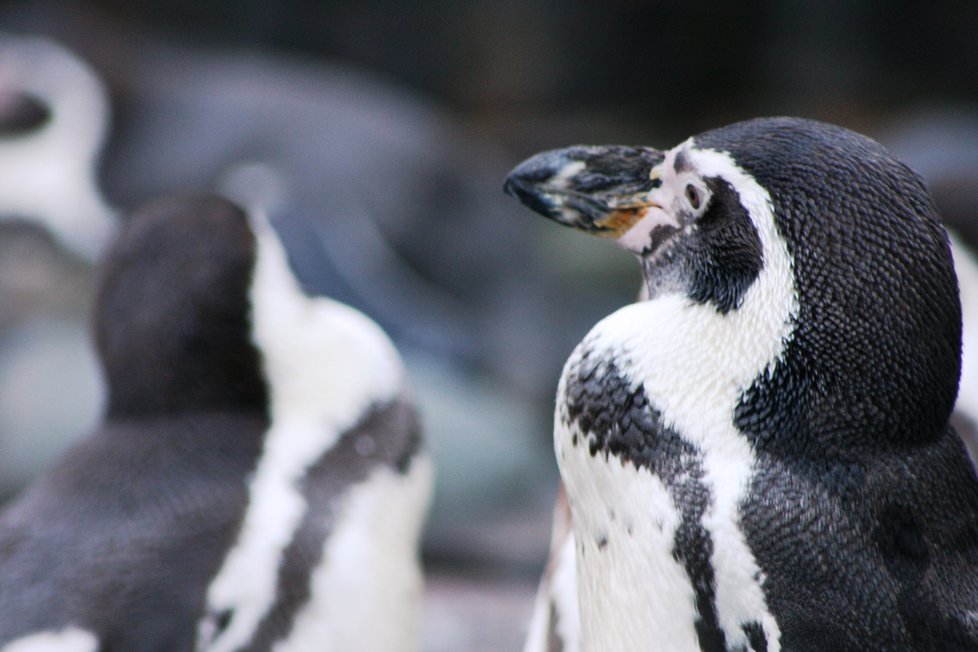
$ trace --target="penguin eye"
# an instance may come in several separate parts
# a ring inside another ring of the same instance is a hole
[[[685,189],[685,193],[686,197],[693,209],[699,209],[701,202],[700,191],[692,184],[688,184]]]

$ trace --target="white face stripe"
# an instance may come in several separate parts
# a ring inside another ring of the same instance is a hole
[[[770,196],[725,153],[698,149],[690,141],[671,151],[683,148],[699,176],[723,178],[736,190],[758,234],[763,250],[763,267],[738,308],[722,315],[711,304],[697,304],[680,294],[665,294],[645,302],[624,307],[598,324],[586,338],[584,346],[614,358],[621,373],[643,387],[667,427],[671,428],[703,455],[704,480],[714,498],[702,520],[714,543],[712,563],[715,571],[717,616],[731,648],[748,643],[740,625],[754,620],[762,624],[771,652],[778,650],[779,627],[767,608],[759,578],[759,569],[741,531],[738,507],[745,496],[755,460],[750,442],[735,428],[733,413],[743,393],[759,375],[773,368],[783,355],[799,309],[790,256],[785,242],[776,229]],[[578,453],[585,445],[567,449],[562,461],[560,448],[567,435],[557,428],[558,461],[573,505],[575,534],[580,539],[594,536],[593,528],[607,527],[601,516],[608,498],[586,489],[594,474],[608,474],[603,457]],[[629,473],[621,473],[617,481],[630,488],[619,500],[654,506],[654,514],[669,514],[664,495],[649,488],[647,478],[629,466]],[[588,647],[605,650],[617,634],[607,631],[628,615],[609,616],[609,621],[592,623]],[[585,589],[593,572],[586,560],[579,562],[582,573],[582,616],[586,622],[591,605]],[[657,576],[640,579],[641,567],[630,581],[654,587],[665,579]],[[628,612],[632,606],[622,600],[617,607]],[[672,528],[665,537],[671,541],[676,531]],[[698,646],[669,648],[697,650]],[[565,369],[571,368],[578,349]]]
[[[39,632],[13,640],[0,648],[0,652],[98,652],[99,642],[95,635],[85,630],[75,627],[68,627],[58,632]]]
[[[272,423],[249,488],[249,503],[239,537],[207,591],[207,609],[214,614],[233,609],[234,615],[225,631],[202,650],[230,652],[247,643],[275,601],[278,571],[282,557],[308,508],[297,484],[307,471],[371,405],[392,400],[403,392],[404,373],[400,359],[390,341],[374,323],[353,309],[328,299],[306,297],[290,270],[283,246],[262,214],[252,213],[252,226],[257,238],[257,258],[251,293],[254,342],[263,355],[264,369],[270,389]],[[200,641],[210,641],[215,624],[206,618],[200,625]]]
[[[272,411],[274,419],[297,417],[329,426],[336,430],[344,430],[354,423],[369,404],[394,399],[404,387],[404,371],[399,355],[385,333],[371,320],[355,309],[324,297],[310,298],[302,291],[289,266],[284,248],[272,228],[260,213],[253,213],[252,222],[258,241],[258,257],[252,291],[254,340],[262,354],[271,391]]]

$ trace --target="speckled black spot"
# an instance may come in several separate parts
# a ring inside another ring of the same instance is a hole
[[[221,611],[216,615],[215,624],[216,629],[214,634],[215,638],[228,627],[233,617],[234,612],[230,609],[226,609]]]
[[[677,173],[681,173],[690,169],[690,165],[688,156],[686,150],[682,149],[676,153],[674,160],[674,171]]]
[[[50,107],[43,101],[36,97],[26,94],[11,94],[0,103],[0,139],[10,139],[32,135],[44,128],[50,123],[52,115]]]
[[[767,652],[768,648],[767,638],[760,623],[755,621],[742,625],[741,629],[747,637],[749,646],[753,652]]]
[[[560,615],[555,603],[551,601],[550,606],[548,624],[547,647],[547,652],[562,652],[564,649],[564,642],[559,632],[559,625]]]

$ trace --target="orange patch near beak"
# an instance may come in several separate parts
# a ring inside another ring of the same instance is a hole
[[[596,234],[602,237],[613,238],[617,238],[626,233],[629,229],[646,216],[649,209],[656,206],[654,203],[634,206],[624,206],[610,212],[606,218],[594,223],[602,229]]]

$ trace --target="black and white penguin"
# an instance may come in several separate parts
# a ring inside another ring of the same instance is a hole
[[[398,354],[383,332],[361,313],[328,299],[305,295],[292,273],[284,250],[267,221],[215,196],[163,200],[145,207],[126,222],[105,263],[96,307],[96,339],[109,389],[104,422],[0,514],[0,650],[6,652],[128,650],[294,650],[416,650],[422,585],[417,545],[430,494],[430,468]]]
[[[107,90],[91,67],[71,52],[47,38],[0,32],[0,416],[0,500],[5,499],[32,479],[85,430],[96,424],[103,393],[95,357],[87,334],[96,277],[94,263],[103,252],[117,226],[116,212],[104,199],[97,182],[98,157],[108,128],[109,106]]]
[[[96,260],[117,228],[115,211],[105,200],[97,183],[98,161],[108,128],[110,110],[107,92],[97,74],[81,59],[51,40],[41,37],[15,35],[0,32],[0,223],[12,220],[22,220],[36,223],[48,231],[59,243],[84,260]]]
[[[978,650],[978,483],[959,438],[948,425],[960,369],[961,317],[948,240],[929,195],[920,178],[873,141],[841,128],[800,119],[772,118],[738,123],[696,136],[665,152],[639,147],[576,147],[539,154],[514,169],[505,188],[529,207],[562,223],[611,239],[640,258],[649,299],[622,308],[596,325],[569,357],[557,389],[555,449],[572,516],[582,650]],[[549,636],[559,650],[561,628],[551,600]]]

